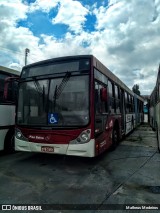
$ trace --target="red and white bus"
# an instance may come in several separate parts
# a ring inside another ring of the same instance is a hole
[[[143,121],[143,99],[134,93],[98,60],[93,55],[83,55],[81,56],[72,56],[50,59],[25,66],[22,70],[19,86],[19,92],[17,112],[15,142],[15,149],[19,151],[37,152],[41,152],[89,157],[95,157],[109,148],[115,149],[122,136],[128,134],[137,125]]]
[[[10,81],[9,83],[9,79],[18,78],[20,74],[20,72],[12,69],[1,66],[0,67],[0,150],[4,150],[6,152],[13,152],[14,150],[14,139],[15,119],[15,107],[17,98],[18,84],[14,81]]]

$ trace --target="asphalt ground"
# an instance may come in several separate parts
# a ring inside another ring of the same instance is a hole
[[[157,146],[156,133],[146,124],[140,126],[131,134],[121,141],[116,150],[112,152],[107,151],[102,155],[97,158],[84,158],[69,156],[55,155],[36,153],[32,153],[18,152],[10,155],[0,154],[0,204],[6,205],[14,204],[23,206],[25,210],[13,210],[9,212],[31,212],[25,208],[28,205],[36,205],[41,206],[44,211],[38,210],[34,212],[56,212],[60,213],[65,212],[119,212],[160,212],[160,155],[157,150]],[[153,210],[153,206],[159,208],[159,210]],[[150,208],[148,211],[144,208]],[[5,213],[10,211],[1,211]]]

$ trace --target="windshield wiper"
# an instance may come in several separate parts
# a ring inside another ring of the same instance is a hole
[[[33,80],[33,81],[36,89],[39,95],[42,96],[43,95],[43,91],[38,81],[38,79],[37,81],[34,77]]]
[[[71,72],[67,72],[63,79],[62,80],[58,87],[55,91],[56,91],[56,98],[58,99],[60,96],[63,90],[70,78],[71,74]]]
[[[66,74],[59,85],[59,86],[56,85],[54,93],[54,98],[53,96],[54,102],[54,111],[56,106],[56,101],[60,96],[62,92],[70,78],[71,74],[72,73],[67,71]]]
[[[44,108],[45,94],[45,88],[43,84],[43,90],[41,87],[39,81],[34,78],[32,79],[35,81],[33,81],[36,89],[38,93],[40,96],[41,97],[43,98],[43,108]]]

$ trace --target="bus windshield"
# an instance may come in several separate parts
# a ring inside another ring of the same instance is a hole
[[[26,82],[21,82],[19,89],[18,114],[17,112],[17,124],[21,125],[40,126],[55,127],[78,126],[83,126],[88,124],[89,120],[89,75],[77,76],[71,76],[67,77],[67,75],[63,77],[41,80],[34,80]]]

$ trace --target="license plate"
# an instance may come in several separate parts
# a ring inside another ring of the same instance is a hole
[[[42,146],[41,149],[42,152],[54,152],[54,147]]]

